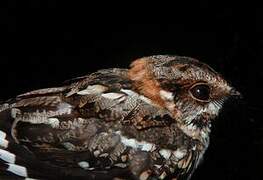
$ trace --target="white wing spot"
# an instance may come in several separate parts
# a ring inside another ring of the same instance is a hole
[[[186,154],[186,151],[178,149],[175,151],[173,151],[173,155],[178,159],[182,159]]]
[[[104,93],[106,94],[102,94],[101,96],[108,99],[118,99],[124,96],[124,94],[118,93]]]
[[[27,169],[25,167],[14,164],[6,163],[10,166],[7,168],[7,171],[11,172],[15,174],[23,177],[27,177],[28,176],[27,171]]]
[[[50,126],[53,128],[59,127],[59,123],[60,123],[58,119],[56,118],[48,118],[48,120],[46,124],[52,125]]]
[[[127,167],[127,164],[122,163],[118,163],[113,165],[116,167],[124,168]]]
[[[90,164],[89,163],[85,161],[82,161],[78,163],[79,166],[84,169],[87,170],[90,168]]]
[[[125,137],[121,136],[121,142],[125,145],[133,148],[137,148],[137,143],[135,139],[129,139]]]
[[[1,159],[9,163],[15,163],[15,155],[5,150],[1,149],[0,150],[0,159]]]
[[[167,149],[161,149],[159,152],[161,156],[165,158],[165,159],[169,159],[171,155],[171,151]]]
[[[71,151],[75,150],[76,146],[75,148],[75,145],[69,142],[65,142],[61,144],[67,149]]]
[[[95,150],[97,151],[93,151],[95,152],[93,153],[95,157],[98,157],[100,155],[100,151],[99,150]]]
[[[97,94],[99,94],[105,92],[108,88],[104,86],[100,85],[91,85],[89,86],[85,89],[81,91],[77,92],[77,94],[82,95]]]
[[[100,157],[106,157],[110,155],[107,153],[103,153],[98,156]]]
[[[70,104],[66,103],[60,103],[60,105],[58,107],[58,113],[62,115],[63,114],[70,114],[72,110],[72,106]]]
[[[132,139],[126,138],[127,137],[121,135],[120,131],[115,132],[120,135],[121,141],[125,146],[130,147],[136,149],[141,149],[139,150],[150,152],[148,151],[153,151],[157,148],[156,147],[154,144],[146,142],[147,141],[137,141],[136,139],[130,138]]]
[[[155,149],[155,145],[154,144],[143,141],[144,142],[140,142],[137,144],[140,144],[138,145],[142,147],[140,149],[143,151],[148,151],[146,152],[151,151],[153,151]]]
[[[119,91],[126,93],[128,95],[133,96],[137,96],[139,95],[135,92],[131,90],[126,89],[122,89]]]

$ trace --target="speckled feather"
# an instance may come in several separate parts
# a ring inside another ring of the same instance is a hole
[[[69,81],[62,87],[49,88],[28,92],[8,101],[0,106],[0,167],[6,172],[15,174],[19,177],[51,179],[63,178],[108,179],[120,178],[125,179],[146,179],[155,178],[160,179],[169,178],[182,179],[189,178],[193,171],[197,166],[208,145],[211,121],[218,113],[224,100],[231,89],[224,79],[208,66],[194,59],[176,56],[152,56],[137,60],[131,65],[131,69],[105,69],[86,76]],[[212,99],[210,103],[197,102],[188,94],[188,88],[199,81],[209,83],[212,88]],[[24,168],[14,172],[18,168],[10,165],[18,165]]]

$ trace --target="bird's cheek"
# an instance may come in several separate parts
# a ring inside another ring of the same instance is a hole
[[[214,119],[215,115],[212,115],[208,113],[203,113],[202,116],[202,121],[207,124],[208,122],[209,124],[211,120]]]
[[[212,116],[217,116],[219,112],[220,108],[213,103],[212,102],[208,104],[206,112]]]

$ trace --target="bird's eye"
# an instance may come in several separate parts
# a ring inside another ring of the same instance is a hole
[[[194,85],[190,90],[191,95],[197,100],[202,101],[208,101],[210,98],[210,87],[206,84],[196,84],[198,85]]]

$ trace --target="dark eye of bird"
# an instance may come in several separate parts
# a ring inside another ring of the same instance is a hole
[[[210,87],[208,85],[204,84],[198,84],[194,86],[190,89],[190,92],[194,98],[195,98],[200,101],[208,101],[210,97]]]

